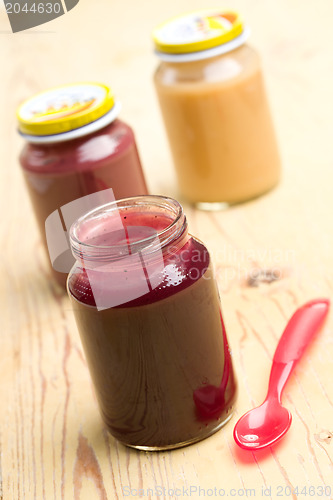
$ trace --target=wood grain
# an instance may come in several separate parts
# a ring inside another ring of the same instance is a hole
[[[173,0],[143,4],[133,0],[92,2],[82,0],[68,15],[26,33],[12,34],[4,10],[0,9],[1,118],[0,123],[1,145],[0,184],[1,236],[0,283],[1,310],[0,323],[1,416],[0,421],[0,497],[6,500],[110,499],[137,498],[145,492],[145,498],[186,498],[186,491],[196,500],[210,489],[224,489],[230,496],[243,496],[253,488],[252,496],[277,499],[279,490],[285,498],[305,498],[301,488],[315,488],[315,497],[333,498],[333,393],[331,379],[333,360],[332,314],[297,368],[286,389],[284,401],[293,414],[293,424],[285,439],[275,447],[255,453],[248,453],[236,448],[232,438],[233,422],[247,409],[261,402],[265,393],[272,354],[286,322],[297,306],[314,297],[332,296],[333,288],[333,196],[332,101],[333,73],[331,50],[333,36],[331,25],[333,6],[328,0],[318,0],[315,7],[309,2],[281,0],[277,3],[260,0],[234,0],[230,5],[241,10],[252,28],[251,42],[261,53],[283,161],[284,175],[279,187],[264,197],[221,213],[210,214],[196,211],[185,204],[192,233],[206,242],[211,252],[220,289],[223,311],[239,384],[239,395],[235,417],[225,428],[199,444],[171,452],[147,453],[126,449],[107,434],[101,424],[78,334],[69,302],[50,282],[46,262],[17,160],[22,141],[16,133],[15,108],[25,98],[47,87],[72,81],[97,80],[109,82],[123,103],[122,117],[133,126],[151,191],[180,198],[152,83],[152,74],[156,65],[149,37],[152,26],[166,17],[202,6],[201,1]],[[331,493],[320,495],[319,487],[331,486]]]

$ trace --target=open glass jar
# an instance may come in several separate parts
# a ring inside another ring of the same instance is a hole
[[[109,87],[98,83],[80,83],[51,89],[27,100],[19,108],[17,113],[20,133],[27,141],[20,155],[20,161],[44,246],[47,248],[46,233],[46,220],[54,213],[58,218],[65,219],[61,211],[62,207],[89,195],[109,189],[113,190],[113,199],[137,195],[147,194],[147,189],[133,131],[130,126],[117,118],[121,107]],[[52,276],[65,288],[68,272],[52,263]]]
[[[271,116],[264,86],[259,57],[255,50],[245,44],[249,33],[238,13],[230,11],[207,10],[192,13],[170,20],[156,28],[153,35],[157,54],[161,61],[155,73],[154,80],[181,190],[186,199],[201,208],[211,210],[218,209],[253,198],[269,190],[278,182],[280,175],[280,160]]]
[[[204,244],[188,233],[187,221],[180,204],[173,199],[157,196],[144,196],[120,200],[94,210],[76,221],[70,231],[71,249],[77,261],[68,277],[68,290],[103,420],[110,433],[125,445],[144,450],[159,450],[183,446],[202,439],[220,429],[231,417],[236,396],[236,384],[220,307],[219,297],[209,254]]]

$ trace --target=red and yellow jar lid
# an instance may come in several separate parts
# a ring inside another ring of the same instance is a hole
[[[242,18],[238,12],[230,10],[206,9],[182,15],[169,20],[156,27],[153,32],[153,38],[157,54],[163,59],[168,58],[164,56],[173,56],[173,60],[177,60],[177,56],[182,56],[184,60],[189,60],[189,54],[196,54],[198,59],[202,57],[204,51],[215,49],[212,55],[218,50],[225,52],[243,43],[247,37],[247,30],[244,26]],[[178,57],[179,60],[183,59]]]
[[[99,83],[76,83],[53,88],[38,94],[27,100],[18,108],[17,113],[18,124],[20,133],[34,142],[44,142],[52,137],[51,141],[68,139],[84,135],[98,129],[114,120],[119,111],[119,104],[115,100],[112,90],[106,85]]]

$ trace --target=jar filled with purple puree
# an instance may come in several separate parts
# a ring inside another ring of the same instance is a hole
[[[184,446],[200,440],[216,432],[231,418],[236,397],[236,384],[225,330],[221,313],[218,289],[213,275],[210,256],[204,244],[189,234],[186,217],[180,204],[172,199],[159,196],[141,196],[119,200],[95,209],[78,219],[71,227],[70,238],[71,247],[76,263],[69,274],[67,286],[96,394],[102,418],[110,434],[125,445],[142,450],[164,450]]]
[[[27,140],[20,155],[20,161],[44,246],[50,251],[50,244],[47,240],[48,231],[54,241],[56,231],[55,216],[67,230],[74,220],[68,223],[64,207],[74,201],[78,201],[74,211],[72,205],[69,211],[76,213],[77,218],[80,214],[79,204],[85,208],[81,214],[97,205],[120,198],[148,193],[136,145],[134,134],[131,127],[117,118],[121,107],[108,86],[97,83],[79,83],[50,89],[27,100],[19,108],[17,113],[20,134]],[[67,275],[73,263],[68,265],[67,259],[51,259],[53,278],[65,288]],[[112,188],[112,198],[109,194],[87,198],[91,194],[103,192]]]

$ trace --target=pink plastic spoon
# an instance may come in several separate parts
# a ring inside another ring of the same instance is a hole
[[[292,418],[289,410],[283,407],[281,403],[281,395],[289,377],[297,362],[301,357],[305,349],[322,324],[328,312],[330,303],[328,299],[317,299],[307,303],[297,310],[289,321],[280,339],[274,355],[270,376],[267,396],[262,405],[249,411],[240,418],[234,427],[234,439],[239,446],[246,450],[258,450],[271,445],[284,436],[290,427]]]

